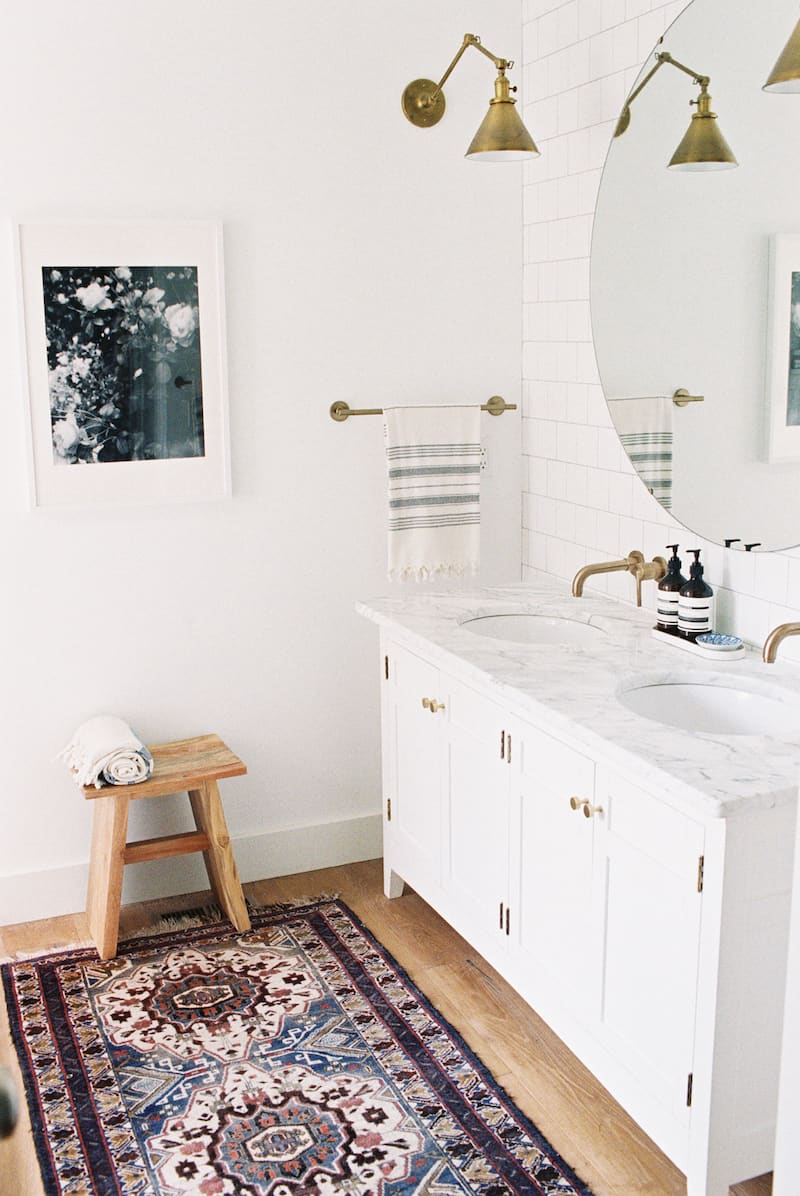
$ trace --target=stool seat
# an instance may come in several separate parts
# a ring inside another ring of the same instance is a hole
[[[94,803],[92,843],[86,913],[90,930],[102,960],[116,955],[123,872],[124,865],[202,851],[209,880],[220,905],[234,926],[243,933],[251,928],[217,785],[218,779],[246,774],[247,767],[218,736],[211,734],[149,747],[155,764],[149,780],[126,786],[83,787],[84,797]],[[197,830],[128,843],[126,839],[129,801],[172,794],[187,791]]]

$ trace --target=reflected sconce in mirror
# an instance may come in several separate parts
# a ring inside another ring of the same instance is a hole
[[[662,66],[668,64],[690,76],[700,88],[700,94],[697,100],[690,101],[698,110],[692,116],[689,127],[668,165],[669,169],[688,172],[696,171],[729,169],[739,165],[719,128],[716,114],[710,109],[711,99],[708,90],[710,80],[708,76],[700,75],[676,60],[667,52],[659,52],[655,54],[656,64],[629,96],[622,111],[614,135],[619,138],[627,129],[631,118],[630,108],[633,102]]]
[[[402,98],[402,109],[408,120],[418,128],[428,128],[440,122],[445,110],[444,84],[467,48],[473,46],[492,61],[498,73],[495,83],[495,95],[490,101],[489,110],[464,156],[474,161],[503,162],[529,159],[539,156],[539,151],[514,107],[516,102],[509,92],[517,90],[510,85],[505,72],[513,67],[513,61],[497,57],[487,50],[476,35],[465,34],[460,48],[438,84],[428,79],[416,79],[405,88]]]
[[[763,90],[772,93],[795,93],[800,91],[800,21],[798,21],[790,37],[775,64],[767,81],[763,86]]]

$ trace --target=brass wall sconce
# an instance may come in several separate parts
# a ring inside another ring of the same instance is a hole
[[[697,100],[690,101],[698,110],[692,116],[689,127],[668,165],[670,169],[682,171],[720,170],[736,167],[738,163],[717,124],[717,115],[710,109],[711,99],[708,90],[710,80],[708,76],[700,75],[676,60],[667,52],[659,52],[655,54],[656,64],[629,96],[621,113],[614,135],[619,138],[630,125],[630,107],[639,94],[663,65],[668,64],[689,75],[700,88],[700,94]]]
[[[777,60],[767,81],[762,90],[773,93],[794,93],[800,91],[800,21],[798,21],[789,39]]]
[[[428,128],[438,124],[445,111],[444,85],[466,49],[471,45],[491,60],[499,73],[495,81],[495,95],[490,101],[489,110],[464,156],[474,161],[502,162],[529,159],[539,155],[539,151],[514,107],[516,101],[509,93],[517,88],[510,85],[505,72],[513,67],[514,62],[495,56],[482,45],[479,36],[465,33],[462,44],[438,84],[428,79],[416,79],[405,88],[402,98],[402,109],[408,120],[418,128]]]

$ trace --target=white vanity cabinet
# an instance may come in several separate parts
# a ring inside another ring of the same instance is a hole
[[[383,643],[384,870],[387,896],[398,896],[406,881],[499,970],[687,1175],[687,1196],[727,1196],[728,1184],[770,1169],[779,1054],[783,967],[791,861],[775,850],[775,835],[790,831],[792,808],[758,811],[736,819],[694,817],[646,790],[632,778],[511,711],[514,701],[430,663],[385,636]]]

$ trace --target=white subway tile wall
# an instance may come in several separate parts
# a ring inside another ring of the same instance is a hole
[[[587,562],[618,558],[639,547],[648,557],[665,554],[665,544],[678,540],[683,548],[701,547],[708,580],[717,593],[717,627],[759,646],[773,625],[800,620],[800,549],[766,554],[726,551],[689,533],[667,515],[634,474],[614,432],[597,373],[589,310],[589,259],[594,208],[604,161],[624,99],[659,37],[686,6],[683,0],[523,0],[523,115],[543,155],[524,167],[523,402],[523,574],[542,570],[568,580]],[[634,602],[634,582],[625,574],[599,576],[588,586],[625,602]],[[781,646],[781,657],[800,661],[800,640],[789,639]],[[655,610],[656,587],[645,585],[642,603]]]

